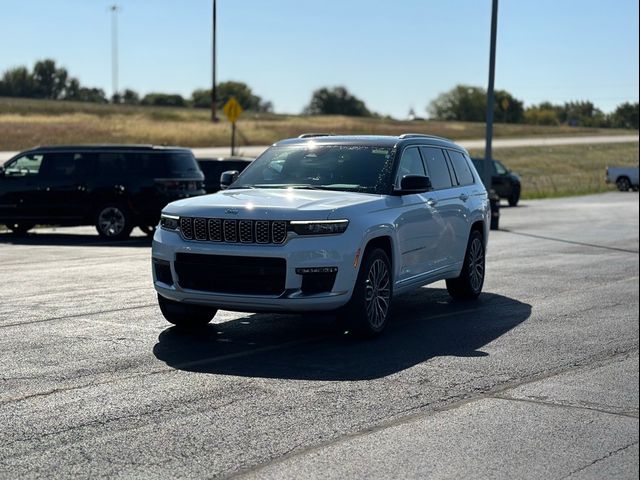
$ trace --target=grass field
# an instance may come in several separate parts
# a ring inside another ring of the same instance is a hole
[[[495,157],[503,162],[507,167],[522,176],[522,197],[528,199],[569,196],[595,193],[614,190],[616,186],[605,184],[605,170],[607,166],[638,166],[639,158],[639,143],[603,144],[542,147],[502,148],[494,152]],[[484,152],[471,150],[470,154],[482,156]]]
[[[225,119],[213,125],[209,119],[210,113],[203,109],[104,105],[74,102],[22,99],[0,97],[0,151],[25,149],[37,145],[75,143],[123,143],[168,144],[192,147],[223,146],[230,144],[231,126]],[[433,134],[458,140],[484,137],[484,123],[421,121],[400,121],[378,118],[362,118],[339,116],[302,116],[244,113],[237,124],[237,145],[266,145],[283,138],[293,137],[305,132],[327,132],[341,134],[399,134],[409,132]],[[637,133],[637,131],[583,128],[560,126],[553,127],[527,125],[495,124],[495,137],[563,136]]]

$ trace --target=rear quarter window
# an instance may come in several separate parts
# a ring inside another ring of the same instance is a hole
[[[156,177],[163,178],[188,178],[201,177],[202,173],[195,158],[191,152],[162,152],[153,154],[153,167]]]
[[[474,178],[470,168],[466,157],[462,153],[448,149],[448,153],[456,176],[458,180],[459,185],[464,186],[469,185],[474,183]]]

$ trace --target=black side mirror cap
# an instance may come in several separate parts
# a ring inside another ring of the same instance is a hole
[[[223,190],[227,189],[237,178],[240,172],[236,170],[224,171],[220,176],[220,189]]]
[[[406,175],[401,179],[400,189],[393,192],[398,195],[421,193],[431,190],[432,186],[429,176],[417,175]]]

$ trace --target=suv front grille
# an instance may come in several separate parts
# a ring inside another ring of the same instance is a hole
[[[288,223],[284,221],[215,219],[180,217],[180,229],[182,237],[187,240],[210,241],[232,243],[284,244],[287,237]]]

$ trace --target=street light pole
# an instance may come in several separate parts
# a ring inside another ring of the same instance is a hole
[[[496,45],[497,27],[498,0],[492,0],[491,35],[490,47],[489,76],[487,94],[486,129],[485,156],[484,162],[482,162],[482,179],[488,191],[491,188],[492,178],[490,163],[492,155],[493,120],[494,112],[494,90]]]
[[[118,93],[118,39],[117,16],[120,7],[116,4],[113,4],[110,8],[112,13],[111,17],[112,63],[112,101],[115,100]]]
[[[217,113],[217,103],[216,80],[216,30],[217,26],[216,21],[216,0],[213,0],[212,33],[212,78],[211,101],[211,122],[218,122]]]

